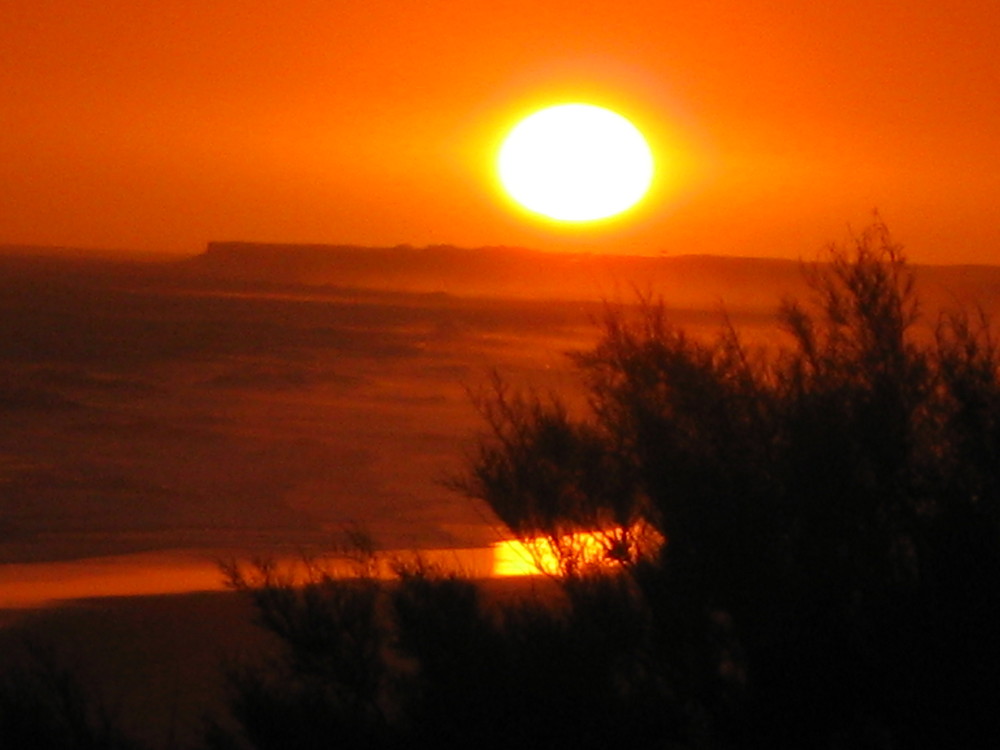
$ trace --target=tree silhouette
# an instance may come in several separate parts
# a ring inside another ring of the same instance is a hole
[[[754,351],[727,325],[713,342],[695,338],[672,325],[665,306],[647,297],[634,309],[608,307],[597,346],[574,357],[589,398],[583,414],[555,398],[513,392],[498,379],[478,402],[488,429],[456,487],[489,506],[504,525],[528,544],[544,538],[559,559],[554,602],[488,603],[472,582],[412,569],[371,600],[367,581],[322,579],[301,590],[234,582],[254,592],[266,623],[290,649],[284,686],[316,677],[321,683],[291,694],[296,705],[346,687],[365,709],[346,714],[329,701],[314,719],[291,713],[282,695],[261,691],[259,678],[238,686],[237,708],[262,695],[265,699],[237,717],[247,729],[258,716],[295,716],[294,725],[319,727],[316,744],[269,743],[249,732],[251,747],[314,747],[334,734],[348,741],[367,726],[366,746],[420,743],[455,746],[628,744],[652,747],[983,747],[1000,738],[1000,389],[997,349],[986,320],[947,315],[923,338],[915,328],[920,313],[905,256],[878,221],[844,248],[832,247],[828,263],[805,267],[813,298],[782,303],[779,314],[785,339]],[[354,653],[364,664],[338,661],[355,616],[378,636]],[[326,619],[319,640],[292,625],[316,610]],[[596,565],[576,541],[594,533],[606,558]],[[298,652],[315,645],[328,673]],[[332,726],[345,716],[356,716],[356,727]]]

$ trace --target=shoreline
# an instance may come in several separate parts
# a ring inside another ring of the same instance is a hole
[[[273,557],[284,565],[300,566],[304,556],[289,554],[255,554],[246,550],[168,549],[164,550],[46,562],[0,564],[0,627],[9,616],[3,613],[59,607],[81,600],[228,591],[220,561]],[[390,576],[391,563],[417,560],[449,572],[461,572],[476,578],[494,578],[497,562],[496,547],[474,548],[397,550],[378,553],[383,562],[383,575]],[[328,557],[316,559],[331,570],[350,575],[347,562]]]

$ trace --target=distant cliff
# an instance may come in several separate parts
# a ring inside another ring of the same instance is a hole
[[[378,247],[227,242],[211,242],[203,254],[184,262],[189,272],[218,281],[304,285],[513,298],[532,298],[634,300],[637,292],[658,294],[672,307],[773,311],[782,297],[808,295],[801,262],[792,260],[701,255],[664,256],[660,257],[553,253],[513,247],[461,248],[447,245]],[[1000,310],[1000,266],[914,266],[919,292],[928,310],[978,302],[988,309]]]
[[[448,245],[379,247],[212,242],[205,253],[187,262],[194,271],[217,279],[446,293],[459,296],[550,297],[565,299],[634,299],[636,291],[660,293],[679,306],[719,305],[774,307],[775,293],[792,293],[801,288],[800,264],[795,261],[711,256],[650,257],[551,253],[512,247],[461,248]]]

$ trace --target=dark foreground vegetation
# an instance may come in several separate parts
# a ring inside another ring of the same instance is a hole
[[[315,571],[308,586],[294,585],[269,565],[229,568],[231,584],[254,598],[261,622],[285,646],[277,660],[230,669],[231,715],[207,722],[205,745],[216,750],[356,747],[995,748],[1000,732],[1000,356],[986,320],[960,313],[917,327],[919,312],[904,258],[882,225],[875,225],[809,275],[814,299],[781,305],[785,338],[766,350],[751,350],[728,328],[713,342],[692,339],[671,325],[662,307],[649,299],[636,314],[610,309],[597,347],[575,357],[590,399],[582,414],[553,397],[511,392],[498,382],[479,402],[489,429],[455,487],[487,503],[504,525],[524,540],[548,538],[560,564],[552,597],[509,600],[487,597],[477,583],[410,564],[388,585],[373,574],[374,553],[357,543],[359,577],[344,580]],[[0,731],[25,736],[23,681],[0,688]],[[122,739],[100,724],[96,740],[33,742],[30,747],[124,747]],[[574,532],[595,532],[604,546],[600,561],[582,553]],[[101,713],[90,709],[77,723],[92,730]]]

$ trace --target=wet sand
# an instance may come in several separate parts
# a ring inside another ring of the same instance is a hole
[[[351,575],[352,564],[336,558],[310,557],[288,551],[274,555],[249,555],[242,551],[224,550],[209,553],[204,550],[163,550],[127,555],[104,556],[52,562],[0,564],[0,612],[61,606],[68,601],[96,598],[127,597],[224,591],[227,587],[220,563],[263,557],[280,561],[287,566],[299,566],[307,559],[318,560],[335,575]],[[453,571],[479,578],[491,576],[496,570],[498,552],[491,548],[456,548],[412,551],[390,551],[381,553],[383,574],[390,577],[392,565],[416,559],[446,571]]]

